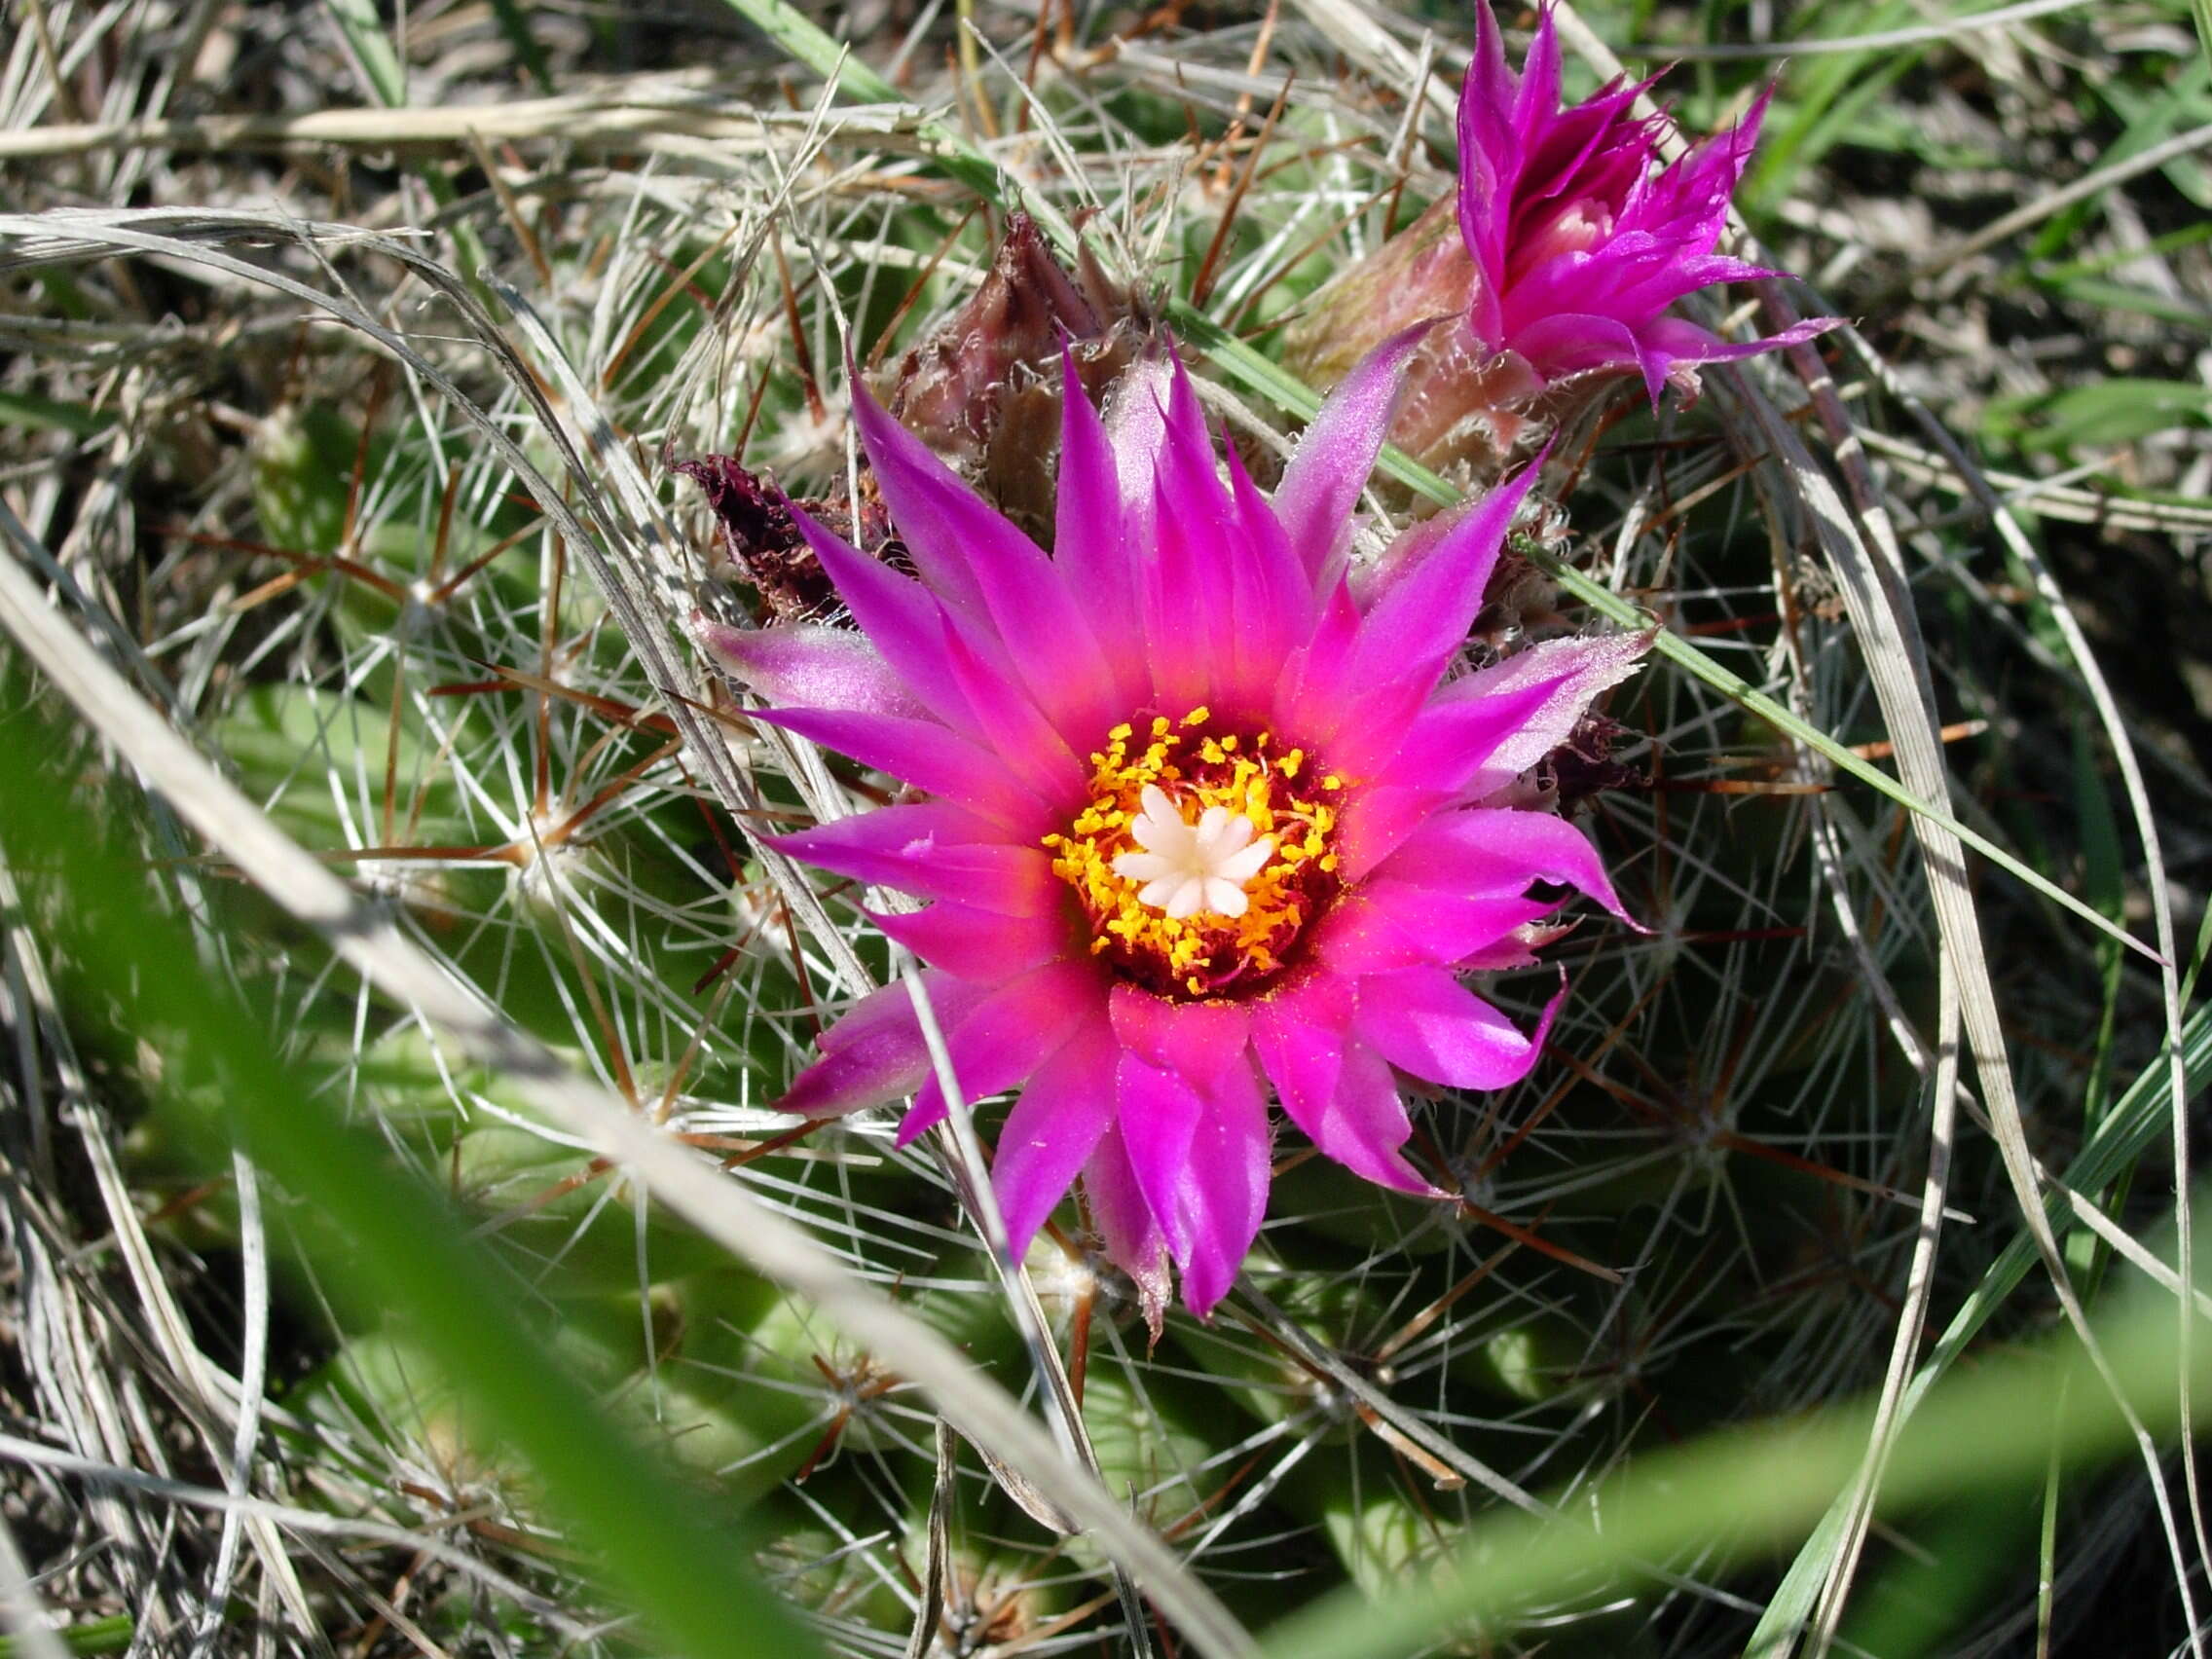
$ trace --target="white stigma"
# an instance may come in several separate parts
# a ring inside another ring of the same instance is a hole
[[[1155,785],[1146,785],[1141,795],[1142,813],[1129,825],[1129,834],[1144,851],[1118,855],[1111,867],[1126,879],[1144,883],[1137,896],[1140,902],[1181,921],[1204,909],[1234,919],[1249,907],[1244,886],[1267,865],[1274,850],[1273,836],[1255,837],[1252,821],[1218,804],[1207,807],[1196,825],[1187,823],[1176,803]]]

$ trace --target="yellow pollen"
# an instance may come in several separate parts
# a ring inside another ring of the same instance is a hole
[[[1054,872],[1073,889],[1092,935],[1088,947],[1147,989],[1171,997],[1203,998],[1256,992],[1285,968],[1287,952],[1336,894],[1338,860],[1333,848],[1339,806],[1316,799],[1314,784],[1297,782],[1309,756],[1299,748],[1277,753],[1270,731],[1203,732],[1212,711],[1200,705],[1176,719],[1164,715],[1149,718],[1147,743],[1131,745],[1139,723],[1124,721],[1107,731],[1105,747],[1091,755],[1091,798],[1065,830],[1041,837]],[[1146,883],[1117,872],[1115,860],[1141,850],[1131,830],[1146,813],[1142,798],[1148,788],[1158,790],[1188,826],[1199,826],[1212,807],[1250,823],[1243,846],[1270,840],[1265,863],[1239,884],[1245,906],[1235,917],[1207,907],[1177,919],[1138,896]],[[1343,780],[1333,773],[1320,780],[1319,790],[1340,791]]]

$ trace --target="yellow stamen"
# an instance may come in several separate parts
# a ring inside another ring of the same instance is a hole
[[[1174,721],[1164,715],[1149,719],[1149,743],[1132,750],[1136,723],[1123,721],[1108,732],[1105,749],[1091,755],[1091,798],[1064,830],[1041,837],[1054,872],[1072,887],[1092,931],[1090,953],[1106,956],[1133,979],[1162,995],[1198,998],[1256,989],[1286,967],[1285,953],[1333,897],[1337,887],[1336,807],[1314,798],[1315,785],[1297,783],[1309,756],[1296,747],[1277,754],[1272,732],[1201,732],[1212,712],[1200,705]],[[1250,821],[1253,840],[1272,837],[1272,856],[1242,887],[1247,907],[1235,918],[1205,908],[1178,920],[1139,899],[1141,884],[1115,871],[1115,859],[1139,850],[1129,829],[1143,814],[1140,798],[1148,787],[1158,788],[1193,825],[1214,806]],[[1342,791],[1343,779],[1332,773],[1319,780],[1318,790]]]

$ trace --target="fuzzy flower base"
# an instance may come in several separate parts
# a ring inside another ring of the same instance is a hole
[[[1404,1193],[1441,1196],[1402,1155],[1410,1128],[1399,1074],[1456,1088],[1501,1089],[1529,1072],[1558,1001],[1526,1032],[1461,983],[1462,973],[1524,964],[1560,898],[1530,896],[1535,883],[1564,884],[1621,913],[1599,859],[1578,830],[1555,817],[1484,804],[1563,740],[1596,694],[1630,673],[1643,642],[1612,637],[1542,644],[1482,672],[1449,680],[1529,475],[1419,532],[1419,548],[1356,600],[1346,572],[1353,514],[1416,343],[1407,336],[1357,368],[1314,421],[1271,501],[1227,452],[1226,473],[1180,363],[1154,359],[1121,389],[1111,431],[1069,373],[1053,556],[1049,557],[856,387],[856,415],[867,457],[919,579],[889,570],[800,516],[801,525],[860,628],[700,629],[724,665],[777,705],[757,716],[905,781],[923,797],[776,839],[780,850],[854,880],[929,902],[874,920],[917,955],[962,1088],[976,1098],[1019,1089],[997,1142],[993,1179],[1017,1256],[1079,1174],[1108,1255],[1133,1277],[1156,1323],[1176,1265],[1186,1305],[1202,1316],[1227,1293],[1265,1215],[1271,1172],[1271,1096],[1321,1152],[1367,1179]],[[842,1113],[913,1095],[901,1137],[922,1133],[945,1113],[904,985],[867,996],[830,1030],[781,1104],[796,1114]]]

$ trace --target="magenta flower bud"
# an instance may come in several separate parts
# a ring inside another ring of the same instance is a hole
[[[1561,53],[1550,9],[1543,9],[1523,69],[1511,70],[1489,0],[1476,0],[1478,41],[1458,105],[1459,170],[1454,240],[1443,202],[1322,292],[1286,340],[1286,362],[1326,386],[1379,341],[1423,316],[1440,319],[1409,370],[1408,402],[1391,438],[1435,463],[1507,456],[1530,425],[1557,422],[1611,376],[1638,375],[1654,405],[1668,384],[1695,392],[1695,367],[1805,340],[1834,325],[1823,317],[1751,343],[1731,343],[1670,312],[1679,298],[1717,283],[1778,275],[1716,252],[1731,195],[1750,158],[1766,104],[1764,94],[1736,128],[1708,139],[1669,166],[1658,166],[1653,126],[1631,111],[1649,83],[1613,82],[1580,104],[1561,109]]]
[[[1463,645],[1533,470],[1414,532],[1410,547],[1351,579],[1352,520],[1419,336],[1408,333],[1352,370],[1306,433],[1271,498],[1214,440],[1178,360],[1140,358],[1102,421],[1066,354],[1051,556],[857,387],[854,418],[912,575],[863,555],[799,510],[793,515],[859,628],[702,629],[701,643],[774,705],[756,715],[892,775],[919,797],[771,841],[791,857],[927,903],[873,918],[918,958],[961,1085],[975,1099],[1019,1091],[998,1136],[991,1175],[1016,1258],[1077,1178],[1109,1256],[1132,1276],[1157,1326],[1174,1265],[1187,1306],[1203,1316],[1230,1288],[1265,1216],[1274,1132],[1269,1099],[1328,1157],[1363,1178],[1406,1194],[1447,1198],[1403,1152],[1412,1130],[1400,1080],[1485,1090],[1511,1086],[1535,1064],[1560,996],[1528,1030],[1468,987],[1465,974],[1527,964],[1569,888],[1623,915],[1595,849],[1564,819],[1499,803],[1576,729],[1594,697],[1631,673],[1646,642],[1634,636],[1554,640],[1460,675]],[[893,983],[844,1014],[780,1102],[794,1114],[844,1113],[912,1095],[901,1138],[928,1130],[946,1113],[905,985]]]

